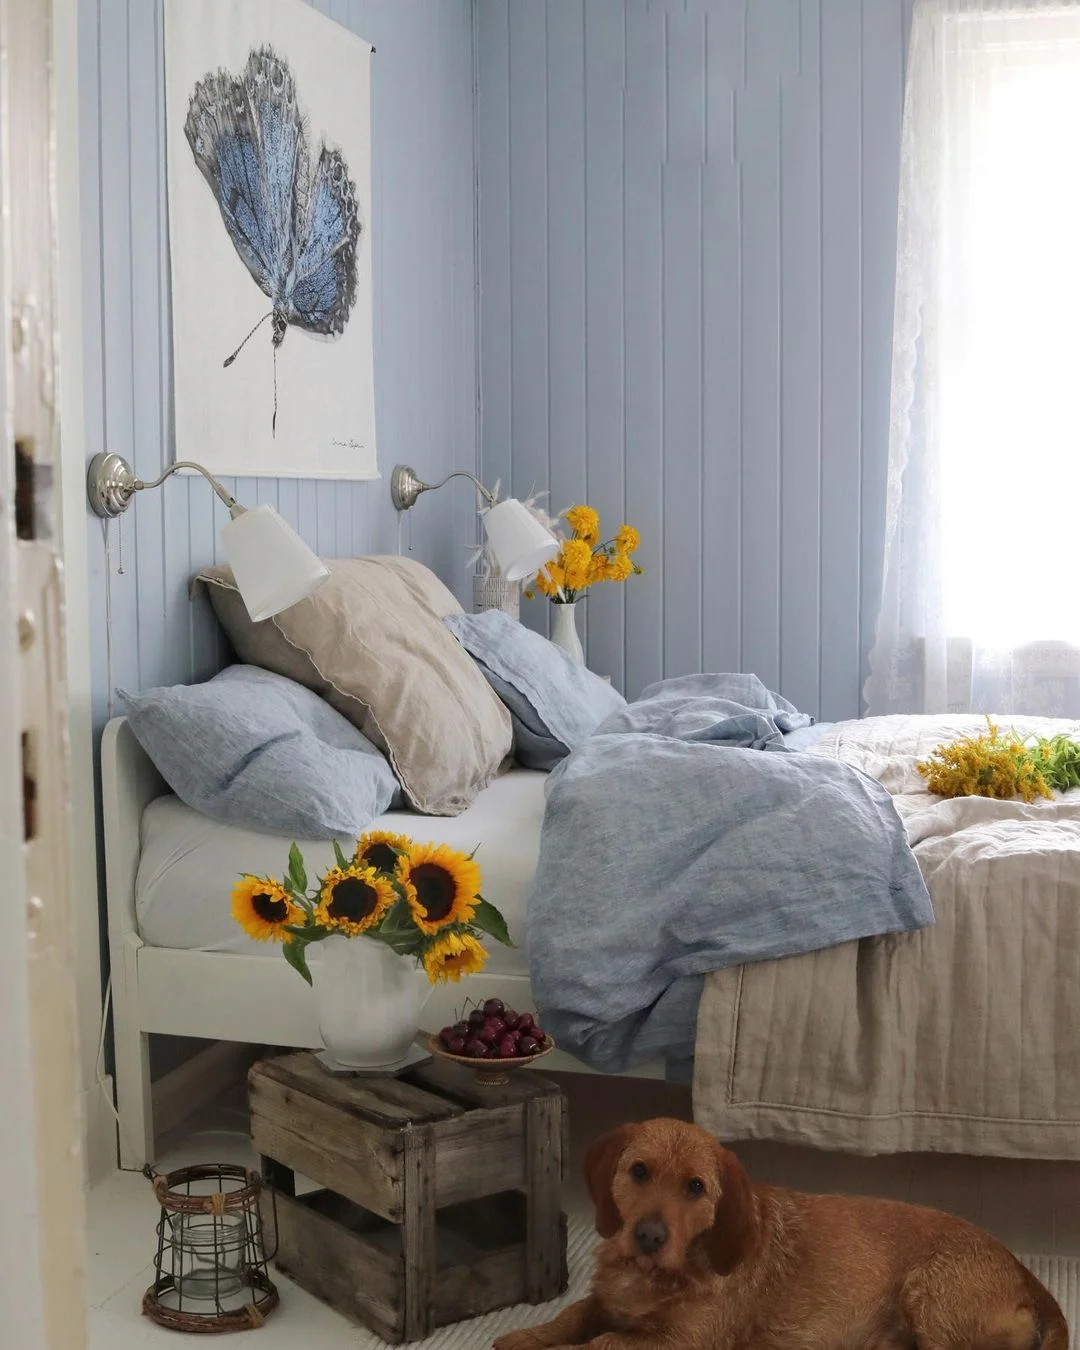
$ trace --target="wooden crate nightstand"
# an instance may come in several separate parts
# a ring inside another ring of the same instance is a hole
[[[544,1303],[567,1289],[566,1222],[559,1204],[566,1155],[566,1103],[557,1085],[528,1069],[514,1074],[505,1087],[478,1087],[470,1070],[433,1062],[399,1077],[334,1077],[306,1051],[259,1062],[249,1073],[251,1132],[266,1178],[275,1187],[279,1235],[277,1265],[299,1285],[392,1343],[422,1339],[440,1326],[520,1302]],[[326,1189],[295,1197],[295,1173]],[[273,1238],[269,1196],[264,1196],[268,1242]]]

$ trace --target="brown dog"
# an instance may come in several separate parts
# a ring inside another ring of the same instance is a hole
[[[962,1220],[923,1208],[884,1200],[812,1195],[751,1184],[737,1159],[702,1128],[675,1120],[660,1119],[619,1128],[591,1146],[584,1168],[601,1238],[591,1296],[543,1326],[502,1336],[495,1350],[559,1350],[584,1344],[596,1350],[1068,1350],[1068,1329],[1061,1310],[1046,1289],[994,1238]]]

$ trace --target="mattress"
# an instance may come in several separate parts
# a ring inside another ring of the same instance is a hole
[[[144,811],[141,826],[141,851],[136,886],[136,917],[143,942],[159,947],[281,957],[276,946],[252,942],[230,916],[230,892],[238,874],[283,875],[291,840],[220,823],[190,808],[171,794],[155,799]],[[528,976],[525,905],[537,862],[544,807],[545,773],[516,768],[496,779],[463,814],[455,817],[427,817],[405,810],[391,811],[378,818],[370,827],[407,834],[418,841],[433,841],[476,853],[483,874],[483,894],[502,911],[517,946],[512,949],[491,942],[487,973]],[[334,865],[331,842],[298,840],[310,875]]]

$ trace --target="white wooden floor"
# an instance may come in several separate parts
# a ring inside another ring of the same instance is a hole
[[[929,1204],[962,1215],[988,1228],[1015,1251],[1080,1257],[1080,1165],[923,1155],[862,1159],[765,1144],[743,1144],[735,1148],[754,1179],[810,1190],[872,1193]],[[157,1210],[148,1182],[135,1173],[117,1173],[92,1191],[89,1204],[91,1350],[176,1350],[177,1337],[140,1317],[140,1301],[149,1280]],[[569,1074],[561,1078],[570,1100],[573,1160],[566,1201],[569,1212],[590,1212],[580,1173],[580,1155],[595,1136],[623,1121],[665,1115],[689,1118],[689,1090],[639,1080],[601,1079]],[[258,1350],[349,1350],[357,1341],[349,1323],[283,1280],[282,1306],[257,1335]],[[252,1161],[246,1138],[242,1097],[219,1105],[212,1118],[169,1141],[159,1165],[165,1168],[200,1161]],[[213,1338],[218,1350],[254,1345],[249,1334]]]

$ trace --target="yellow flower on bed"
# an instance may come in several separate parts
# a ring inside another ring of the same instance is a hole
[[[392,883],[377,873],[374,867],[364,868],[353,864],[346,868],[337,867],[329,871],[323,879],[314,916],[317,926],[343,933],[351,937],[359,935],[378,925],[397,897]]]
[[[487,953],[479,941],[467,933],[449,933],[435,941],[422,957],[422,963],[431,983],[459,981],[461,976],[479,972],[487,961]]]
[[[304,913],[279,882],[244,874],[233,888],[231,898],[231,912],[234,919],[253,940],[260,941],[283,941],[286,927],[304,922]]]
[[[414,844],[398,858],[396,876],[404,892],[416,926],[427,935],[436,934],[449,925],[467,923],[473,918],[479,898],[481,875],[479,866],[465,854],[441,844],[428,843]]]
[[[916,764],[918,771],[927,781],[928,791],[944,797],[978,795],[998,799],[1008,799],[1019,796],[1029,804],[1037,797],[1053,798],[1039,759],[1015,732],[1003,735],[995,724],[987,717],[988,732],[975,736],[965,736],[936,747],[927,760]]]
[[[377,830],[364,833],[358,840],[352,863],[359,868],[374,867],[378,872],[393,873],[400,855],[409,849],[411,842],[408,836],[387,831]]]

